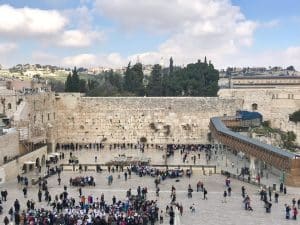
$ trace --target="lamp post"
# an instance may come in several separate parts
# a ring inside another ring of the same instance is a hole
[[[226,145],[225,147],[225,161],[226,159],[225,163],[226,169],[228,165],[228,163],[227,157],[228,151]]]

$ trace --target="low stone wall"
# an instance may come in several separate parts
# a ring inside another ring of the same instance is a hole
[[[43,157],[47,158],[47,145],[36,150],[18,158],[18,159],[12,161],[3,165],[0,169],[0,182],[4,182],[9,180],[16,179],[17,175],[20,174],[21,174],[24,163],[29,161],[36,162],[36,160],[38,157],[40,161]]]

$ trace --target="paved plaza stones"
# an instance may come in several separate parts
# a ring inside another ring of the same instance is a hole
[[[227,198],[227,203],[222,203],[223,193],[225,186],[225,177],[221,175],[204,176],[200,171],[195,171],[191,178],[185,177],[181,178],[178,183],[173,179],[167,179],[160,184],[160,195],[158,199],[155,195],[155,189],[154,178],[147,176],[142,178],[132,173],[132,177],[126,181],[122,173],[119,180],[117,172],[113,173],[114,179],[112,186],[108,186],[107,181],[108,171],[103,171],[102,173],[90,172],[69,172],[65,171],[61,173],[62,183],[59,187],[56,174],[48,179],[49,192],[52,198],[63,191],[63,186],[67,184],[69,194],[78,201],[78,188],[69,186],[69,179],[72,177],[90,175],[94,176],[96,183],[96,187],[87,187],[83,188],[83,195],[92,195],[100,198],[102,192],[104,193],[106,201],[111,202],[113,194],[119,199],[125,199],[126,192],[130,187],[135,194],[138,184],[142,187],[147,186],[149,191],[148,199],[157,199],[159,206],[165,211],[166,204],[170,203],[170,192],[172,184],[176,187],[177,199],[177,203],[182,203],[184,211],[182,217],[180,217],[181,225],[203,224],[212,225],[222,224],[223,225],[237,225],[241,224],[250,225],[266,225],[299,224],[299,221],[285,220],[285,216],[284,203],[291,204],[292,197],[298,199],[300,195],[299,189],[295,189],[288,188],[288,195],[280,195],[278,204],[272,202],[273,205],[271,214],[265,213],[264,203],[259,198],[258,192],[259,188],[236,180],[232,180],[232,196]],[[8,201],[3,203],[4,208],[4,212],[0,217],[1,224],[5,215],[7,215],[8,210],[16,198],[20,200],[22,209],[26,206],[25,202],[29,199],[33,199],[36,203],[36,207],[41,208],[48,208],[46,202],[38,203],[38,195],[37,197],[38,186],[30,186],[28,192],[28,198],[24,199],[21,186],[15,180],[6,183],[1,187],[8,190]],[[191,184],[194,190],[196,190],[196,184],[201,179],[208,191],[208,200],[203,200],[203,193],[194,191],[192,199],[187,199],[187,190],[188,184]],[[251,199],[251,204],[254,210],[253,212],[245,211],[242,204],[241,187],[243,184]],[[191,213],[189,208],[194,203],[197,212]],[[166,215],[164,224],[168,224],[168,219]]]

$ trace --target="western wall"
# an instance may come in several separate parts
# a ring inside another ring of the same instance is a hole
[[[75,96],[65,94],[61,95],[56,99],[56,111],[58,120],[54,130],[57,143],[93,143],[97,142],[110,143],[136,143],[140,142],[144,139],[148,143],[158,144],[177,143],[208,143],[209,121],[211,117],[227,114],[228,115],[234,115],[235,111],[242,108],[242,100],[238,99],[208,98],[197,97],[193,98],[187,97],[178,98],[172,97],[133,97],[129,98],[123,97],[96,98]]]
[[[22,140],[22,133],[29,139],[34,142],[44,141],[49,143],[53,146],[57,143],[92,143],[96,142],[113,143],[135,143],[140,142],[142,137],[148,143],[158,144],[175,143],[207,143],[209,130],[208,126],[210,118],[214,116],[235,115],[236,110],[242,109],[251,111],[255,110],[263,114],[264,120],[269,120],[272,126],[286,131],[291,130],[297,134],[297,143],[300,143],[300,126],[289,121],[289,115],[300,108],[300,88],[274,88],[264,89],[244,88],[242,89],[221,89],[218,97],[207,98],[203,97],[104,97],[95,98],[85,97],[75,93],[42,93],[24,96],[24,100],[16,108],[13,124],[18,127],[19,131],[28,130],[19,134]]]

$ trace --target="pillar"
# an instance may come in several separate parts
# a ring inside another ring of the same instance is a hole
[[[256,172],[255,163],[256,158],[252,156],[250,156],[250,166],[249,170],[250,168],[250,173],[252,177],[255,177],[256,176]]]

